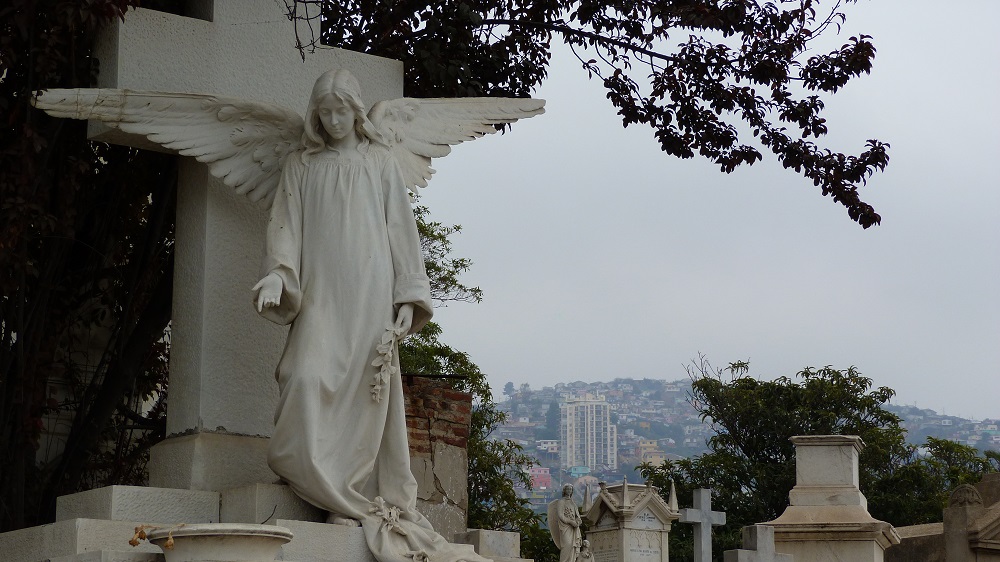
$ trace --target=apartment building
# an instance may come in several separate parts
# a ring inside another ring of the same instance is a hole
[[[611,423],[611,408],[605,397],[587,394],[582,397],[568,399],[560,408],[560,464],[563,469],[579,466],[588,466],[592,471],[601,470],[618,470],[617,447],[617,427]]]

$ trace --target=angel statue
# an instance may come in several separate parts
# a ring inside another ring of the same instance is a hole
[[[304,120],[293,111],[267,104],[208,95],[102,89],[45,91],[34,104],[54,116],[98,120],[127,132],[146,135],[151,141],[207,164],[210,172],[236,191],[270,208],[261,280],[254,286],[256,311],[273,322],[292,325],[276,373],[280,394],[268,456],[269,467],[302,498],[329,513],[328,522],[362,526],[372,552],[379,561],[482,562],[486,559],[447,543],[416,509],[417,484],[411,471],[396,340],[421,329],[432,315],[431,297],[409,193],[425,186],[432,173],[431,158],[447,156],[452,145],[497,131],[496,126],[543,113],[543,100],[491,98],[441,99],[398,99],[376,103],[366,115],[358,80],[344,69],[325,72],[315,83]]]
[[[582,541],[581,525],[582,521],[577,504],[574,499],[574,485],[567,483],[562,488],[562,497],[549,503],[547,511],[550,534],[560,552],[559,562],[578,562],[581,551]]]

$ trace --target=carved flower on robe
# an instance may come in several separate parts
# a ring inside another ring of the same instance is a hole
[[[430,558],[428,554],[424,551],[416,551],[412,552],[408,552],[405,557],[412,558],[414,562],[430,562]]]
[[[387,529],[403,536],[407,535],[406,531],[399,525],[399,508],[387,503],[381,496],[377,496],[371,503],[369,512],[383,519],[379,531]]]
[[[372,361],[372,366],[379,367],[379,371],[373,376],[373,382],[371,386],[371,393],[372,399],[376,402],[380,402],[383,395],[383,391],[388,385],[391,377],[399,373],[399,369],[392,365],[393,361],[394,345],[397,340],[404,335],[403,330],[391,324],[383,334],[380,342],[376,347],[377,357]]]

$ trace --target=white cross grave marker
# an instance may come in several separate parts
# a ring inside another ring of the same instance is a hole
[[[266,220],[265,213],[208,174],[207,167],[190,158],[181,158],[179,173],[167,437],[151,451],[150,484],[157,487],[220,490],[276,479],[266,465],[266,448],[278,391],[272,374],[284,344],[285,330],[256,316],[250,289],[258,279]],[[359,78],[367,103],[402,96],[402,63],[337,49],[321,49],[302,58],[296,49],[293,25],[285,16],[281,4],[270,0],[207,0],[188,3],[198,11],[196,19],[144,9],[133,10],[104,30],[94,50],[100,64],[98,87],[216,94],[282,105],[303,112],[315,79],[333,67],[346,68]],[[151,145],[145,139],[90,124],[94,139],[146,148]]]
[[[726,513],[711,510],[711,489],[696,489],[693,494],[694,498],[693,507],[680,510],[680,523],[692,523],[694,527],[694,562],[711,562],[712,554],[712,527],[724,525],[726,521]]]
[[[724,556],[724,562],[793,562],[793,555],[776,553],[774,542],[774,527],[765,525],[754,525],[742,528],[742,539],[743,549],[725,551]]]

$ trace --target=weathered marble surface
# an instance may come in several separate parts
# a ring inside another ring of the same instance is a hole
[[[827,436],[799,436],[790,438],[796,447],[797,483],[790,493],[790,505],[779,518],[764,524],[774,527],[776,552],[794,555],[795,560],[807,560],[819,562],[883,562],[885,549],[900,543],[900,537],[891,524],[872,518],[867,509],[867,501],[858,486],[858,455],[864,445],[858,436],[831,435]]]

